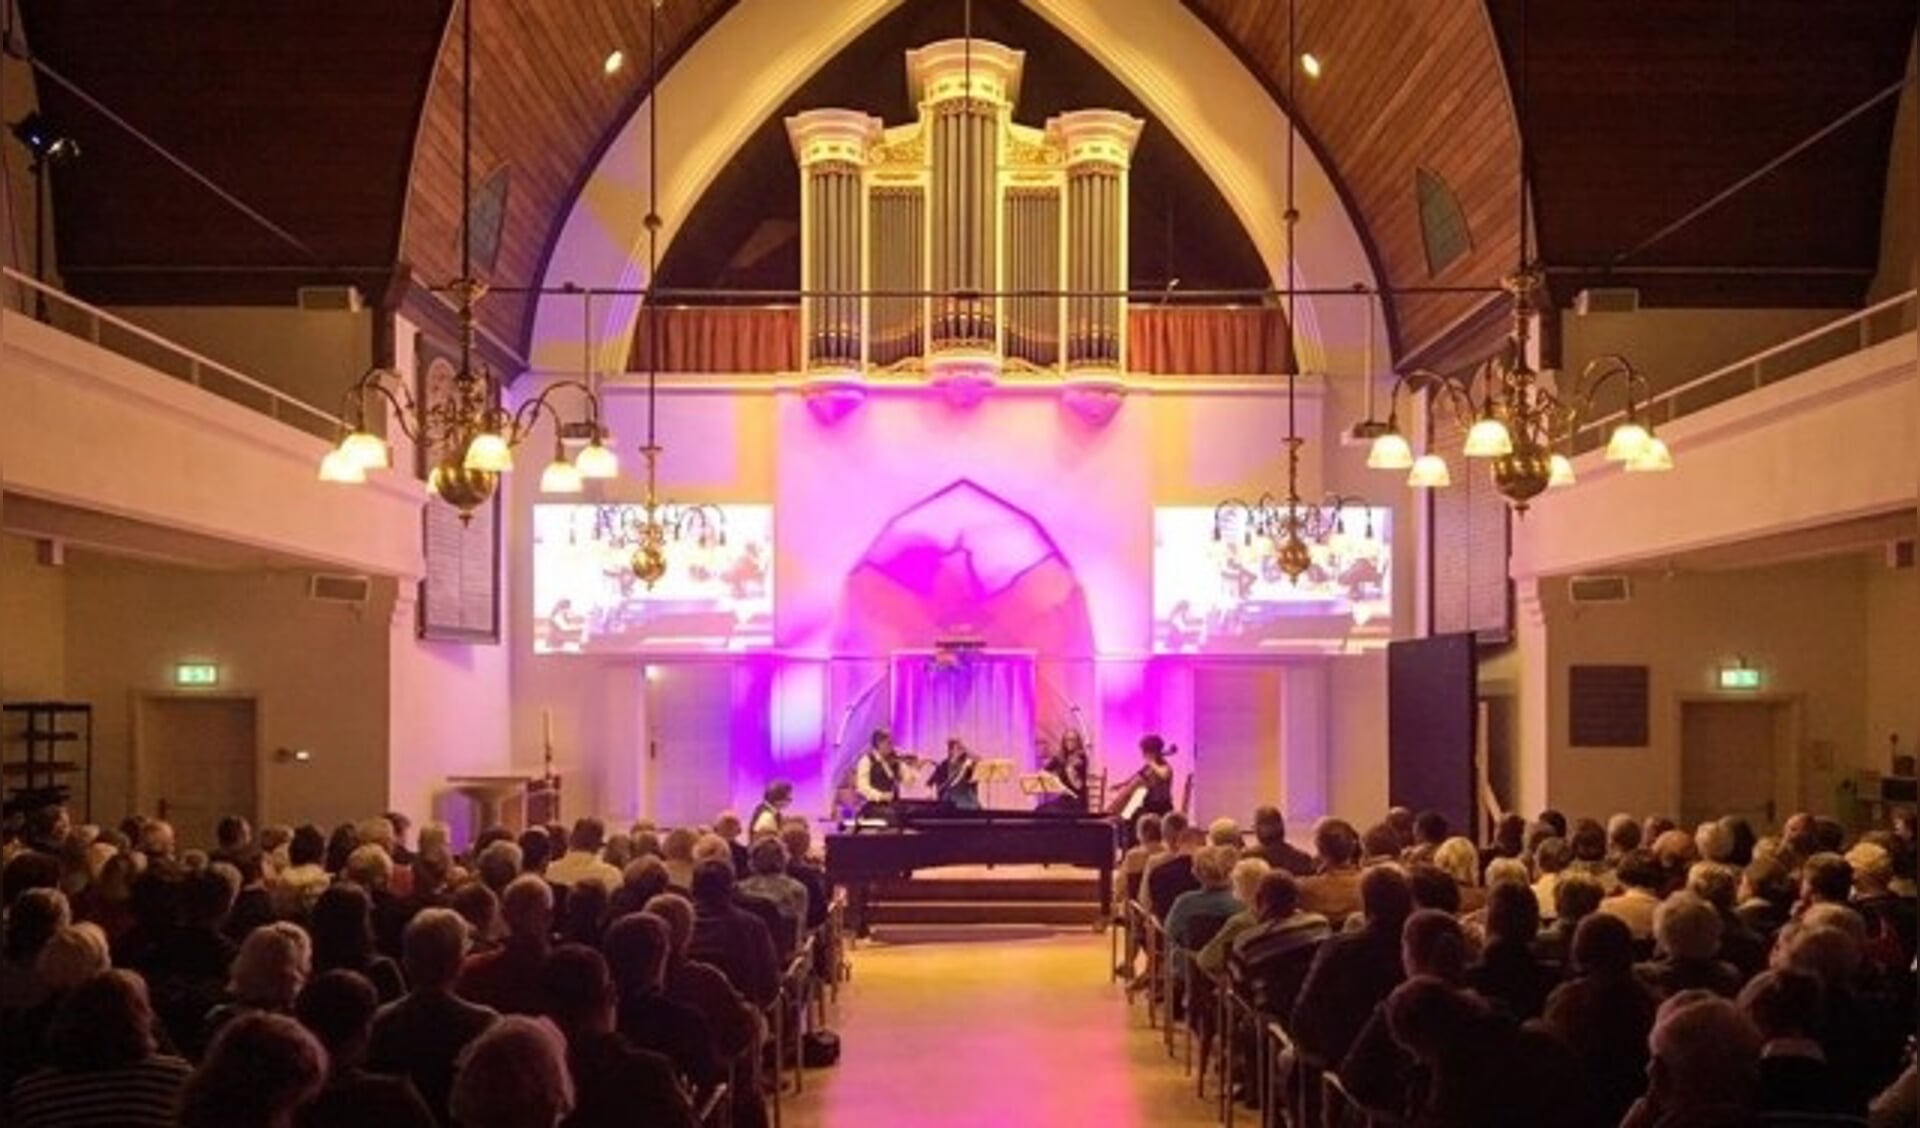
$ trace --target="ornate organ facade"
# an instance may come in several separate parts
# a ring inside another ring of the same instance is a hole
[[[817,108],[786,121],[802,179],[802,300],[800,357],[810,384],[855,389],[872,373],[919,373],[959,397],[976,396],[1007,372],[1052,373],[1081,390],[1118,389],[1127,363],[1127,190],[1130,161],[1143,121],[1124,113],[1094,108],[1058,114],[1038,129],[1013,122],[1025,53],[979,39],[940,41],[907,53],[909,88],[919,113],[916,121],[891,127],[860,111]]]

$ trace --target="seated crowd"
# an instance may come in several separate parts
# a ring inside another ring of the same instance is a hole
[[[1910,815],[1850,841],[1838,821],[1797,814],[1773,837],[1760,837],[1743,818],[1723,818],[1687,832],[1665,818],[1505,817],[1484,845],[1454,834],[1443,816],[1397,809],[1364,832],[1337,818],[1313,827],[1311,855],[1288,845],[1283,815],[1270,806],[1255,813],[1251,845],[1231,818],[1200,828],[1178,813],[1142,816],[1120,870],[1131,934],[1121,968],[1132,993],[1152,992],[1209,1040],[1224,990],[1285,1031],[1288,1048],[1274,1057],[1292,1098],[1318,1104],[1318,1074],[1333,1074],[1352,1112],[1386,1124],[1655,1126],[1832,1123],[1912,1126],[1920,1115],[1912,1041],[1915,999],[1915,831]],[[1243,1078],[1266,1064],[1245,1022],[1227,1035]]]
[[[9,825],[4,864],[4,948],[0,977],[0,1124],[29,1128],[160,1125],[529,1128],[536,1126],[766,1124],[770,1029],[788,968],[823,930],[831,894],[804,820],[776,820],[746,843],[739,818],[724,814],[711,828],[660,831],[644,822],[611,837],[598,818],[512,833],[492,827],[457,854],[443,825],[427,824],[410,847],[408,819],[396,813],[334,828],[252,828],[241,818],[224,818],[207,849],[183,849],[167,822],[132,817],[117,828],[73,826],[63,808],[47,807]]]

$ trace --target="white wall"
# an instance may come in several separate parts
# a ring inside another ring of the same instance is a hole
[[[216,361],[226,364],[296,399],[329,412],[339,413],[342,394],[371,364],[373,313],[366,310],[304,310],[296,307],[140,306],[110,308],[111,312]]]
[[[1869,755],[1865,766],[1883,771],[1892,770],[1886,761],[1888,735],[1898,734],[1902,751],[1911,755],[1920,739],[1920,639],[1920,569],[1894,570],[1877,561],[1869,561],[1866,570],[1866,667],[1865,738]]]
[[[307,597],[307,574],[300,572],[218,572],[153,565],[72,553],[66,571],[67,696],[95,706],[95,811],[100,818],[117,817],[129,808],[134,694],[172,691],[173,666],[180,661],[211,661],[220,665],[220,692],[257,696],[260,721],[261,821],[334,823],[386,809],[388,766],[388,634],[394,596],[392,581],[376,582],[372,601],[363,608],[313,601]],[[303,748],[313,755],[307,763],[287,762],[276,751]]]
[[[66,676],[65,571],[39,563],[36,544],[28,539],[0,533],[0,700],[9,701],[60,699],[64,693]]]
[[[420,573],[419,486],[408,478],[383,473],[356,490],[317,482],[317,468],[328,442],[20,314],[0,314],[0,482],[9,491],[200,534],[353,571],[412,576]]]
[[[1573,605],[1561,580],[1543,584],[1550,685],[1546,799],[1557,808],[1603,818],[1612,811],[1677,814],[1679,805],[1679,703],[1683,697],[1716,694],[1716,670],[1740,659],[1765,672],[1767,693],[1800,700],[1804,741],[1800,751],[1804,805],[1819,812],[1834,810],[1834,785],[1856,768],[1876,763],[1884,751],[1875,747],[1868,721],[1869,681],[1875,660],[1869,639],[1869,569],[1879,565],[1859,555],[1746,571],[1637,575],[1632,600],[1621,604]],[[1577,664],[1645,665],[1650,670],[1650,744],[1642,749],[1573,748],[1568,743],[1567,668]],[[1888,620],[1885,628],[1907,641],[1920,636],[1920,624],[1909,601],[1901,621]],[[1904,659],[1906,694],[1911,697],[1913,659]]]
[[[1658,308],[1626,313],[1601,312],[1582,315],[1569,309],[1562,316],[1562,372],[1575,375],[1593,358],[1608,354],[1625,355],[1647,379],[1654,393],[1685,383],[1836,320],[1839,312],[1831,309],[1682,309]],[[1616,378],[1599,398],[1602,411],[1619,411],[1624,403],[1624,388]]]

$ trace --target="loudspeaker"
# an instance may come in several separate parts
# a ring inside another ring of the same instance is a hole
[[[1568,595],[1571,602],[1579,604],[1625,602],[1631,598],[1631,583],[1626,575],[1588,575],[1571,577],[1568,584]]]
[[[364,606],[370,600],[371,580],[365,576],[338,574],[317,573],[310,575],[309,598],[320,601]]]

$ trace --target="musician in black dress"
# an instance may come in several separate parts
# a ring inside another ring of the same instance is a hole
[[[872,732],[868,749],[863,752],[856,766],[854,787],[862,801],[861,817],[883,817],[898,799],[902,781],[903,767],[889,731],[883,727]]]
[[[1174,810],[1173,791],[1173,770],[1167,759],[1178,748],[1170,748],[1159,734],[1149,734],[1141,738],[1139,745],[1144,762],[1141,768],[1115,790],[1107,814],[1120,818],[1123,836],[1140,814],[1150,813],[1163,815]]]
[[[951,738],[947,741],[946,756],[933,770],[928,782],[940,802],[957,810],[980,810],[980,804],[976,771],[979,761],[959,738]]]

